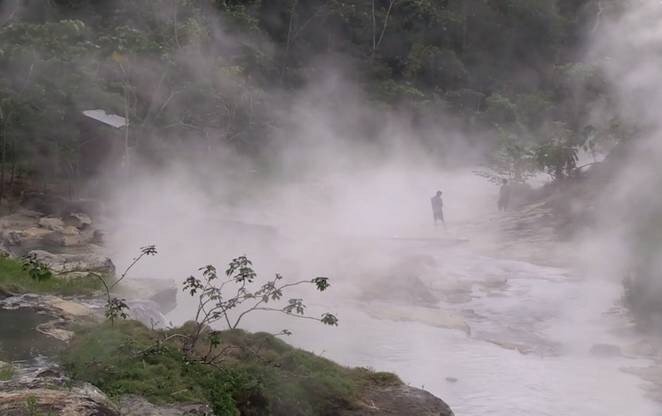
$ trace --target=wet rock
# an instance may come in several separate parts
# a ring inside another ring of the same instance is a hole
[[[42,246],[51,246],[52,244],[48,237],[55,233],[51,230],[35,226],[23,229],[7,229],[2,232],[2,239],[5,244],[9,246],[17,246],[27,248],[34,248]]]
[[[26,294],[24,295],[8,297],[0,302],[0,314],[3,309],[14,311],[26,311],[21,316],[25,315],[27,317],[31,314],[39,316],[41,322],[35,322],[36,327],[29,329],[58,341],[67,342],[74,336],[73,326],[79,323],[88,322],[95,322],[99,320],[99,314],[87,306],[77,302],[63,299],[56,296],[46,295],[34,295]]]
[[[113,275],[115,271],[115,267],[110,258],[100,255],[92,253],[72,254],[56,254],[43,250],[32,250],[29,254],[34,255],[36,259],[44,263],[52,270],[58,273],[85,272],[94,272],[106,275]]]
[[[152,404],[140,396],[127,395],[120,398],[119,405],[122,416],[212,416],[214,412],[206,405],[198,404],[157,406]]]
[[[97,389],[88,384],[81,385],[69,388],[57,386],[49,383],[44,378],[45,382],[35,386],[7,385],[0,388],[0,414],[4,416],[26,416],[54,414],[65,416],[120,416],[119,410],[106,396]]]
[[[0,301],[1,301],[14,295],[14,294],[9,292],[2,288],[0,288]]]
[[[92,234],[92,236],[91,243],[100,245],[104,243],[105,239],[105,234],[100,230],[94,230]]]
[[[408,416],[412,415],[421,416],[453,416],[454,414],[448,405],[440,399],[428,392],[407,386],[401,385],[399,386],[381,386],[368,388],[361,399],[359,405],[355,409],[340,411],[339,416]]]
[[[72,226],[80,230],[88,228],[92,225],[92,219],[87,215],[83,213],[71,213],[65,217],[64,222],[67,226]]]
[[[177,296],[178,292],[177,288],[167,288],[157,293],[148,299],[158,305],[159,311],[164,314],[166,314],[172,311],[176,308],[177,304]]]
[[[54,310],[58,312],[58,314],[67,316],[71,319],[90,316],[93,314],[92,310],[87,306],[77,302],[68,300],[53,296],[44,297],[44,303],[50,306]]]
[[[26,228],[37,225],[39,218],[43,217],[43,214],[39,212],[26,209],[21,209],[16,212],[12,214],[4,216],[0,219],[0,228]]]
[[[177,304],[177,295],[179,291],[177,283],[173,280],[138,278],[131,278],[123,281],[121,285],[117,288],[117,293],[121,296],[130,299],[143,299],[152,302],[160,313],[167,314],[176,308]]]
[[[596,344],[591,347],[590,352],[592,355],[602,357],[613,357],[622,356],[622,351],[620,347],[614,345],[606,344]]]
[[[41,371],[36,374],[36,378],[43,378],[60,379],[64,378],[64,374],[58,369],[54,368],[48,368],[42,371]]]
[[[59,232],[63,231],[65,225],[62,219],[58,218],[50,217],[44,217],[40,218],[38,223],[40,227],[53,231],[59,231]]]
[[[72,247],[83,246],[92,241],[92,237],[91,233],[84,234],[74,227],[68,226],[59,231],[51,234],[46,238],[46,248],[55,247]]]
[[[450,383],[457,383],[458,381],[458,379],[454,377],[446,377],[445,380]]]
[[[129,308],[127,312],[129,319],[135,320],[140,322],[144,325],[151,328],[165,328],[168,323],[164,315],[159,310],[159,306],[154,302],[147,300],[127,300],[126,302]]]

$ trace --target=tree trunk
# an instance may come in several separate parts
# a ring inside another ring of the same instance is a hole
[[[463,0],[462,12],[463,16],[462,25],[462,36],[461,55],[465,57],[465,53],[467,46],[468,21],[469,16],[468,9],[468,0]]]
[[[5,124],[3,123],[0,133],[2,137],[2,151],[0,171],[0,202],[5,196],[5,187],[6,153],[6,133]]]
[[[124,147],[125,171],[128,178],[130,165],[129,158],[129,101],[129,94],[128,85],[125,85],[125,123],[124,130],[125,128]]]
[[[375,0],[372,0],[371,4],[372,8],[371,12],[372,20],[372,44],[371,55],[371,59],[373,59],[375,54],[376,48],[376,23],[375,4]]]

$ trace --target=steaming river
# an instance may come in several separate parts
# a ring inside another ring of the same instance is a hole
[[[294,333],[288,342],[349,366],[363,366],[396,373],[408,384],[426,389],[448,402],[458,416],[518,416],[547,415],[553,416],[660,415],[662,410],[659,405],[645,398],[640,379],[623,371],[627,367],[647,366],[647,361],[632,357],[595,355],[590,350],[596,344],[607,344],[621,347],[627,356],[627,346],[635,342],[617,334],[625,325],[624,319],[613,309],[621,293],[620,285],[585,276],[580,279],[567,270],[478,254],[467,245],[443,247],[433,242],[392,241],[378,248],[403,256],[425,256],[429,260],[420,280],[445,299],[432,308],[409,307],[371,300],[367,306],[355,299],[338,300],[332,293],[309,304],[309,309],[336,312],[341,320],[339,328],[329,328],[312,322],[270,317],[267,324],[262,320],[247,321],[245,326],[252,330],[292,329]],[[428,316],[450,314],[463,317],[472,333],[435,326]],[[453,296],[444,296],[449,281],[453,281]],[[382,319],[380,311],[390,318]]]

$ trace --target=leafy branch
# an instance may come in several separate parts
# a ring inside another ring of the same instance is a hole
[[[263,311],[281,313],[296,318],[314,320],[330,326],[338,326],[338,318],[330,313],[324,313],[319,317],[306,315],[306,306],[301,298],[291,298],[283,305],[275,305],[284,298],[285,290],[298,286],[310,284],[320,291],[324,291],[330,287],[329,279],[325,277],[317,277],[311,280],[303,280],[285,284],[280,274],[251,290],[257,277],[250,260],[245,255],[232,260],[225,272],[225,276],[219,276],[216,267],[209,265],[199,269],[202,273],[201,277],[190,276],[183,282],[183,290],[193,296],[197,296],[198,301],[194,321],[194,329],[184,347],[185,353],[191,358],[205,330],[221,321],[227,329],[237,329],[245,316],[256,311]],[[220,358],[221,354],[212,355],[212,350],[220,344],[219,333],[212,331],[212,336],[208,336],[209,345],[207,353],[203,356],[203,361],[212,362]],[[278,335],[290,335],[291,331],[285,330]]]
[[[126,311],[129,309],[125,299],[112,296],[112,290],[127,276],[129,271],[145,256],[153,256],[157,254],[156,246],[152,245],[141,247],[139,256],[134,258],[120,276],[121,277],[109,285],[101,274],[96,273],[92,273],[101,283],[104,287],[106,298],[105,313],[105,317],[111,321],[113,327],[116,319],[126,319],[128,316]]]

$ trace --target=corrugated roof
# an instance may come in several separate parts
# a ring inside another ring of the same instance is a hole
[[[128,124],[126,118],[113,114],[108,114],[105,110],[98,109],[94,110],[88,110],[81,112],[86,116],[113,127],[118,128],[124,127]]]

